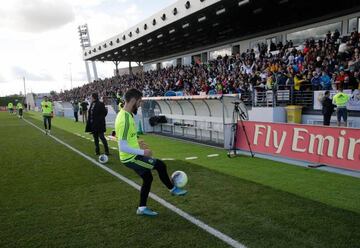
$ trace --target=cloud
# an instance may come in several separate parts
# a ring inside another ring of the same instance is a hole
[[[15,0],[10,4],[2,6],[3,10],[0,13],[1,17],[0,22],[0,26],[6,27],[29,33],[38,33],[58,28],[74,20],[75,14],[72,6],[65,1],[49,0],[34,0],[30,1],[24,0]]]
[[[28,72],[28,71],[23,68],[17,66],[13,66],[15,67],[12,67],[12,72],[14,77],[24,77],[27,79],[25,80],[34,81],[49,81],[53,80],[53,77],[45,73],[36,74]]]

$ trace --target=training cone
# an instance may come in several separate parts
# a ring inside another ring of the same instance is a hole
[[[138,126],[137,134],[140,135],[144,134],[143,133],[141,121],[139,121]]]

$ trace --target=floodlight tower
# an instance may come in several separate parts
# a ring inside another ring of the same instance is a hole
[[[89,30],[87,24],[82,25],[78,26],[78,32],[79,34],[81,47],[84,53],[85,48],[91,47],[90,37],[89,34]],[[85,59],[85,64],[87,75],[88,80],[89,84],[91,81],[91,77],[88,63]],[[98,80],[98,78],[96,66],[94,61],[92,61],[92,65],[93,69],[94,77],[95,80]]]

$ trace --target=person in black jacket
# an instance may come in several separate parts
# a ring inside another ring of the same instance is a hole
[[[95,147],[95,151],[96,155],[100,155],[99,141],[99,137],[100,138],[104,146],[106,156],[107,155],[109,155],[109,149],[107,141],[104,135],[106,131],[106,125],[105,118],[107,114],[107,110],[105,107],[104,103],[99,101],[99,98],[97,93],[93,93],[92,96],[92,100],[88,113],[88,120],[86,126],[85,132],[91,132],[94,138]]]
[[[323,121],[323,125],[328,126],[330,125],[331,116],[334,111],[334,109],[335,105],[333,104],[331,99],[330,98],[330,91],[326,91],[324,97],[322,101],[323,108],[322,109],[323,117],[324,117]]]

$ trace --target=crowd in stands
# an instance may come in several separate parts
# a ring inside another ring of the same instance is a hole
[[[184,95],[215,94],[242,93],[246,92],[285,89],[291,89],[297,91],[328,90],[341,88],[348,89],[359,89],[360,73],[359,33],[355,31],[349,36],[340,37],[340,33],[336,30],[333,34],[329,31],[324,39],[316,41],[312,39],[307,40],[300,46],[294,47],[291,41],[276,44],[272,43],[268,47],[265,43],[260,44],[254,49],[250,49],[243,53],[230,56],[219,57],[206,63],[196,63],[190,66],[177,66],[165,68],[159,70],[127,75],[117,76],[95,81],[89,84],[53,96],[58,100],[84,99],[94,92],[104,97],[114,97],[130,88],[136,88],[143,91],[144,96],[162,96],[169,91],[180,92]]]

